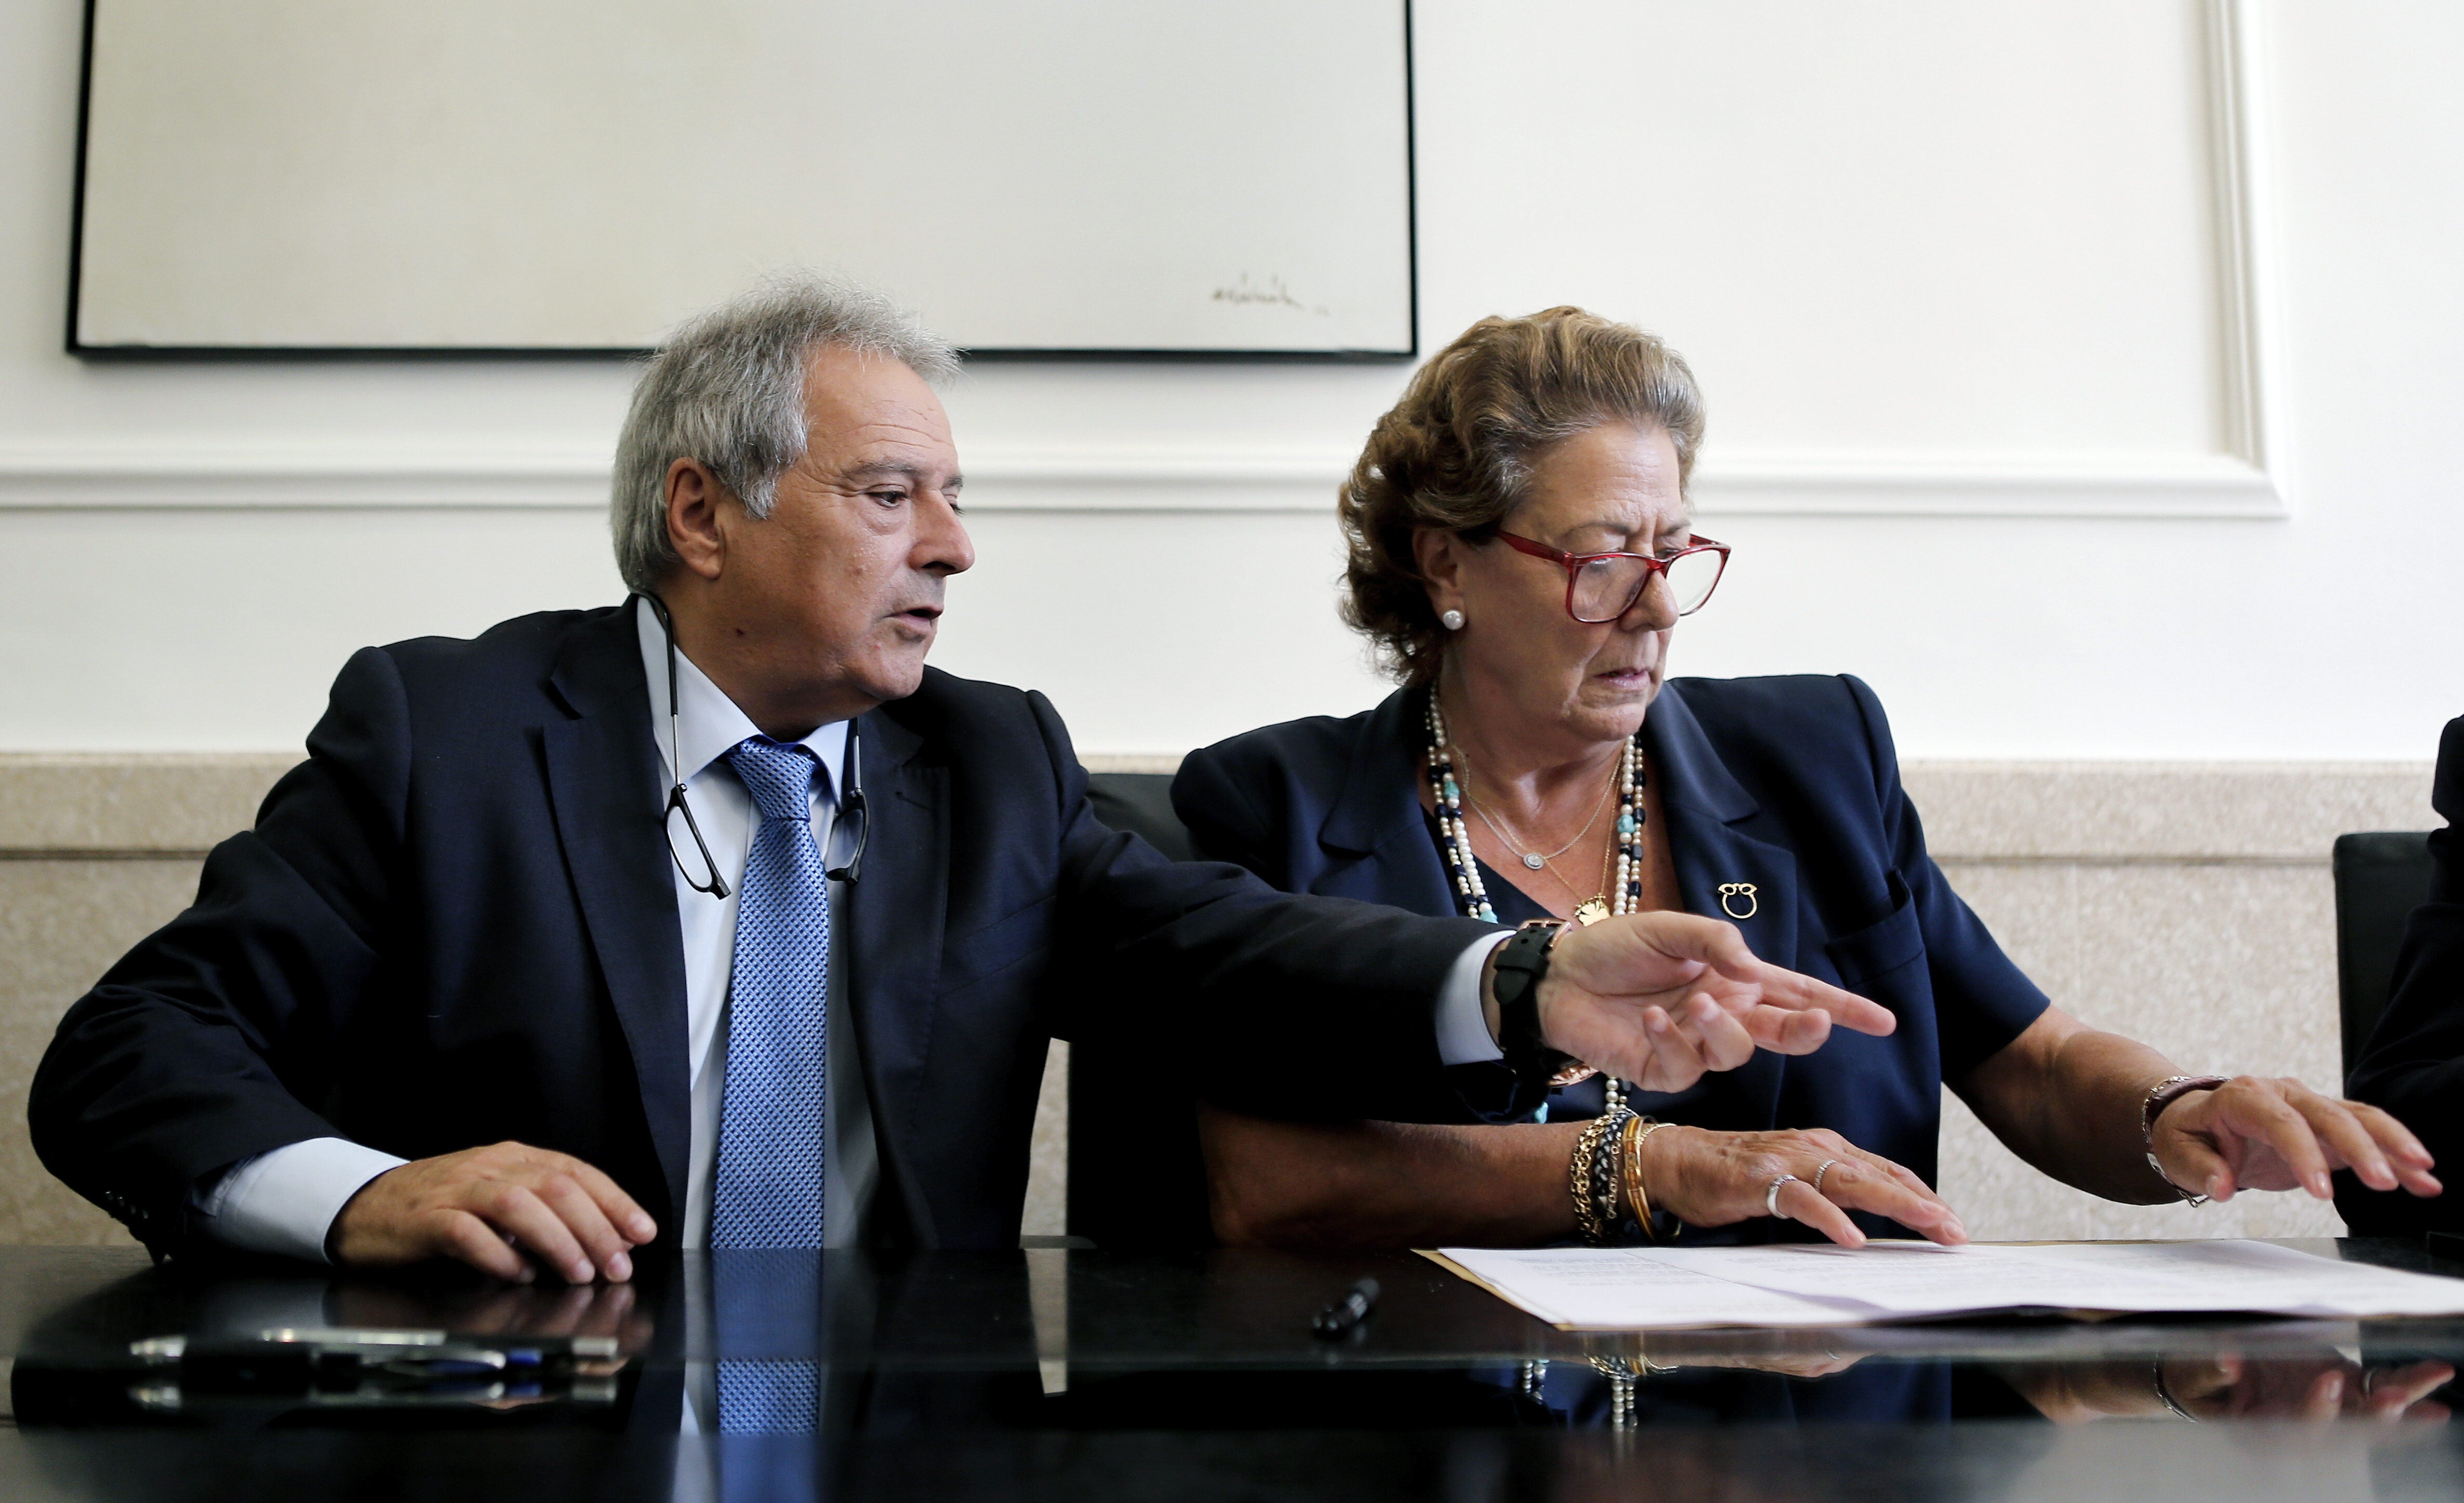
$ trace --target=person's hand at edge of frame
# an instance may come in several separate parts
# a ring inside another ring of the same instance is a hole
[[[2243,1075],[2215,1088],[2189,1092],[2167,1105],[2153,1125],[2151,1151],[2175,1187],[2225,1203],[2240,1189],[2279,1190],[2302,1188],[2321,1201],[2332,1200],[2331,1172],[2349,1167],[2365,1186],[2384,1192],[2401,1188],[2417,1197],[2435,1197],[2443,1191],[2430,1153],[2404,1124],[2376,1106],[2324,1095],[2295,1080]]]

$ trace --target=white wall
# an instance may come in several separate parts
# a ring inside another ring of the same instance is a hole
[[[1878,685],[1912,757],[2422,759],[2463,698],[2453,410],[2463,394],[2464,99],[2453,86],[2464,11],[2437,0],[1826,5],[1422,0],[1418,9],[1422,345],[1434,347],[1480,314],[1574,299],[1662,331],[1697,364],[1713,413],[1701,487],[1705,529],[1740,547],[1719,602],[1680,634],[1683,671],[1857,671]],[[0,749],[210,749],[295,745],[353,646],[616,596],[593,495],[627,387],[623,368],[586,364],[86,365],[60,354],[76,121],[78,0],[27,0],[0,9]],[[953,397],[983,563],[955,589],[939,662],[1050,691],[1089,751],[1175,751],[1272,718],[1363,706],[1380,690],[1331,614],[1331,483],[1406,373],[1399,366],[982,365]]]

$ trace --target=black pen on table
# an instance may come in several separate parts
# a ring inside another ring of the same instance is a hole
[[[1312,1323],[1313,1335],[1323,1338],[1337,1338],[1349,1334],[1372,1313],[1381,1289],[1374,1277],[1362,1277],[1338,1301],[1318,1313]]]

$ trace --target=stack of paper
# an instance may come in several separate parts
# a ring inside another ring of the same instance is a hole
[[[2171,1314],[2236,1313],[2339,1317],[2464,1315],[2464,1280],[2346,1263],[2253,1240],[2164,1243],[1990,1244],[1948,1249],[1923,1242],[1876,1242],[1859,1249],[1813,1244],[1729,1248],[1554,1249],[1527,1250],[1447,1249],[1427,1255],[1535,1316],[1569,1330],[1642,1330],[1733,1326],[1801,1327],[2018,1311]]]

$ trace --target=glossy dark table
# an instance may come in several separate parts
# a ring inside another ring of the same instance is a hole
[[[1493,1499],[2464,1498],[2464,1427],[2444,1421],[2464,1359],[2464,1321],[1996,1321],[1794,1333],[1585,1337],[1550,1329],[1413,1255],[1132,1254],[1046,1247],[1015,1253],[870,1258],[741,1255],[650,1266],[626,1290],[512,1289],[456,1278],[324,1280],[286,1268],[154,1271],[132,1249],[0,1249],[0,1358],[10,1359],[13,1426],[0,1431],[0,1498],[735,1499],[739,1497],[1135,1499],[1368,1498]],[[566,1384],[310,1391],[279,1381],[211,1383],[136,1365],[131,1340],[316,1326],[430,1327],[495,1339],[582,1331],[614,1337],[623,1355]],[[679,1436],[679,1424],[715,1359],[821,1362],[828,1421],[820,1436]],[[1376,1315],[1347,1340],[1314,1339],[1309,1317],[1363,1273],[1385,1287]],[[2464,1275],[2405,1244],[2292,1243],[2314,1252]]]

